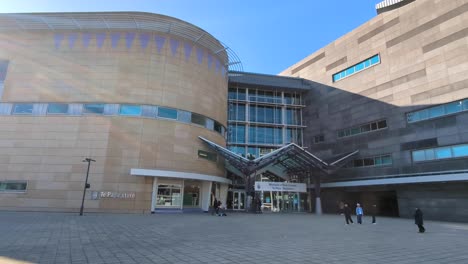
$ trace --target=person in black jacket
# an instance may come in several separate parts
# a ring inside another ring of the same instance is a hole
[[[348,226],[349,222],[354,223],[351,217],[351,209],[346,202],[344,205],[344,211],[346,223]]]
[[[417,207],[414,216],[415,220],[415,224],[417,225],[419,229],[419,233],[424,233],[425,231],[425,229],[423,225],[423,215],[422,211],[418,208]]]

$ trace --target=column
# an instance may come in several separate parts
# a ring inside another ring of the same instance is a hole
[[[158,188],[157,181],[158,178],[157,177],[153,177],[153,187],[152,194],[151,205],[150,212],[153,213],[155,212],[156,203],[157,199],[157,192]]]
[[[211,193],[212,183],[211,181],[202,181],[201,192],[201,207],[204,212],[208,212],[209,210]]]
[[[314,178],[314,184],[316,201],[315,205],[315,212],[317,215],[321,215],[322,213],[321,201],[320,196],[320,176],[318,175],[317,174]]]
[[[228,188],[228,184],[221,183],[220,185],[220,189],[219,198],[222,203],[222,206],[225,207],[227,206],[227,202]]]

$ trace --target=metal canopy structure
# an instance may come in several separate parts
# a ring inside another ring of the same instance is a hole
[[[247,159],[211,141],[200,136],[198,137],[219,154],[224,157],[227,162],[226,168],[238,176],[249,177],[256,174],[267,172],[289,181],[291,175],[301,175],[308,174],[312,172],[319,172],[322,174],[329,175],[341,167],[352,157],[358,153],[358,150],[338,156],[327,162],[319,158],[296,144],[291,143],[265,155],[252,160]]]

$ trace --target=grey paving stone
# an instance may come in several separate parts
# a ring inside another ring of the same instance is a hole
[[[14,260],[38,263],[93,263],[100,264],[123,263],[325,263],[400,263],[404,264],[421,263],[468,263],[468,256],[465,252],[466,239],[468,232],[468,224],[426,221],[427,234],[417,234],[417,228],[410,219],[388,218],[379,217],[379,225],[362,224],[345,226],[343,216],[324,215],[319,217],[311,214],[271,214],[253,215],[241,213],[230,213],[228,217],[219,218],[204,214],[176,215],[149,215],[87,214],[81,218],[75,214],[45,213],[26,213],[0,212],[0,255]]]

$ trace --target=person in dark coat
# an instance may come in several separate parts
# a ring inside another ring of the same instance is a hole
[[[344,211],[346,223],[348,226],[349,222],[354,223],[351,217],[351,209],[346,202],[344,205]]]
[[[213,210],[214,208],[212,215],[215,214],[217,215],[218,213],[218,201],[215,197],[213,204]]]
[[[422,211],[418,208],[417,207],[414,216],[415,220],[415,224],[417,225],[419,229],[419,233],[424,233],[425,231],[425,229],[423,225],[423,215]]]
[[[376,204],[373,204],[371,207],[370,211],[372,218],[372,224],[376,224],[376,219],[377,209]]]

